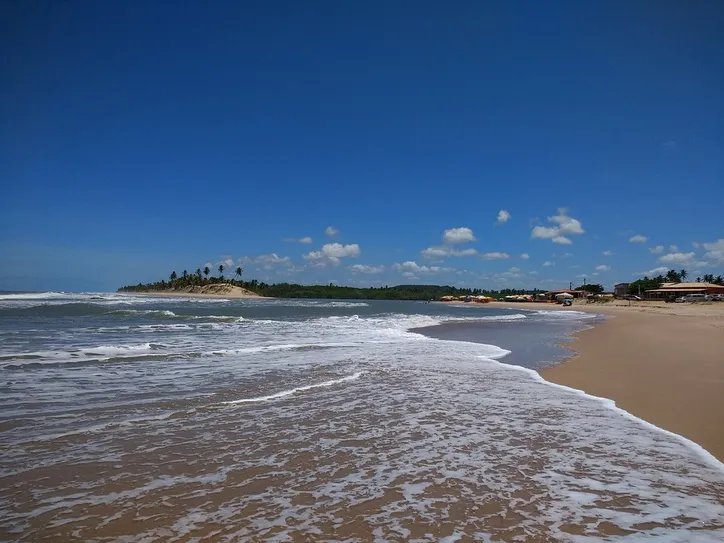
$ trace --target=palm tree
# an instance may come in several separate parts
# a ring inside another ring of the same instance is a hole
[[[701,277],[697,277],[696,280],[697,283],[701,282]]]
[[[197,268],[195,274],[199,282],[201,282],[202,277],[202,273],[200,268]]]
[[[718,275],[713,281],[715,284],[724,286],[724,278],[720,275]]]
[[[243,272],[243,271],[242,267],[237,267],[235,271],[235,276],[238,276],[241,281],[241,276]]]
[[[182,275],[185,282],[188,278],[188,274],[187,270],[183,270]]]
[[[684,282],[688,276],[688,273],[686,269],[681,269],[679,273],[679,275],[681,279],[682,282]]]
[[[223,264],[219,264],[218,269],[220,275],[220,279],[223,280],[223,276],[224,266]]]
[[[207,279],[210,272],[210,270],[208,266],[204,266],[206,267],[203,270],[203,272]]]
[[[176,272],[174,271],[172,271],[171,275],[170,273],[170,278],[171,282],[175,281],[177,278],[178,277]]]

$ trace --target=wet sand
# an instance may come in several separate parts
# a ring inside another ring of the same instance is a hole
[[[698,304],[671,304],[652,302],[617,302],[610,304],[576,304],[571,309],[554,304],[524,303],[490,303],[480,307],[503,307],[550,310],[575,310],[605,314],[611,317],[593,328],[576,334],[573,342],[566,345],[577,353],[569,360],[554,367],[541,370],[540,374],[548,381],[582,390],[589,394],[614,400],[619,407],[657,426],[684,436],[699,444],[720,460],[724,462],[724,303]]]

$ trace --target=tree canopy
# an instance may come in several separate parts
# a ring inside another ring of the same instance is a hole
[[[684,282],[689,276],[687,270],[683,269],[678,271],[669,269],[665,275],[660,274],[652,278],[645,276],[641,279],[635,281],[629,285],[628,294],[636,294],[643,293],[648,290],[658,289],[665,283],[673,283]],[[724,279],[721,275],[715,276],[712,274],[706,274],[701,277],[697,277],[695,282],[706,282],[720,285],[724,285]]]
[[[477,288],[459,288],[452,286],[428,285],[404,285],[377,287],[360,287],[340,286],[332,284],[324,285],[304,285],[292,283],[269,284],[255,280],[247,281],[224,278],[220,266],[219,277],[208,276],[210,269],[206,268],[202,272],[207,275],[202,277],[200,269],[194,274],[185,273],[180,278],[174,270],[169,276],[169,281],[163,280],[152,283],[123,286],[119,292],[139,292],[176,290],[196,286],[223,283],[244,288],[263,296],[282,298],[358,299],[411,300],[425,300],[438,299],[445,295],[458,296],[473,296],[482,295],[498,298],[510,295],[531,294],[544,291],[540,289],[507,289],[493,290]],[[236,276],[241,277],[243,270],[237,267]]]
[[[581,291],[585,291],[590,293],[597,294],[604,292],[604,287],[600,284],[596,284],[590,283],[592,284],[586,284],[575,288],[574,290]]]

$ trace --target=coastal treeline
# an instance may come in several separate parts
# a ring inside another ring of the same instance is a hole
[[[451,286],[429,285],[404,285],[364,288],[333,285],[303,285],[287,283],[280,283],[271,285],[258,285],[256,289],[250,287],[250,289],[262,295],[283,298],[318,298],[353,299],[408,300],[436,300],[443,296],[474,296],[481,295],[499,298],[508,295],[533,293],[533,291],[511,289],[495,290],[460,288]]]
[[[228,278],[224,276],[225,267],[219,265],[218,276],[210,276],[210,268],[198,269],[190,274],[186,269],[179,275],[175,271],[170,274],[168,280],[164,279],[153,283],[142,283],[120,287],[119,292],[158,292],[180,290],[190,287],[202,286],[223,283],[244,288],[262,296],[281,298],[357,299],[404,300],[425,300],[438,299],[443,296],[476,296],[481,295],[499,298],[510,295],[533,294],[544,291],[540,289],[506,289],[496,290],[461,288],[451,286],[429,285],[404,285],[377,287],[355,287],[341,286],[331,283],[327,285],[304,285],[293,283],[285,283],[269,284],[255,280],[245,281],[241,279],[243,269],[239,267],[233,270],[233,276]]]
[[[634,294],[660,288],[663,283],[673,283],[686,282],[690,275],[686,269],[682,269],[678,271],[674,270],[670,270],[664,275],[660,274],[651,278],[645,276],[641,279],[635,281],[628,286],[628,294]],[[711,283],[724,286],[724,277],[721,275],[705,274],[695,278],[695,282]]]
[[[235,286],[244,287],[249,284],[258,282],[254,281],[248,283],[241,280],[243,268],[237,266],[233,271],[233,275],[227,278],[223,275],[226,269],[223,265],[219,265],[217,269],[219,275],[215,276],[211,275],[211,270],[208,266],[203,269],[199,268],[194,272],[189,273],[186,269],[179,275],[176,271],[172,271],[168,280],[163,279],[152,283],[139,283],[136,285],[130,285],[119,288],[119,292],[161,291],[178,290],[190,287],[196,287],[223,283]]]

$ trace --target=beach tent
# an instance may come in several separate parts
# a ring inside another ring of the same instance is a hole
[[[575,297],[571,294],[567,293],[560,293],[555,295],[555,298],[557,302],[561,303],[565,300],[569,299],[573,299]]]

